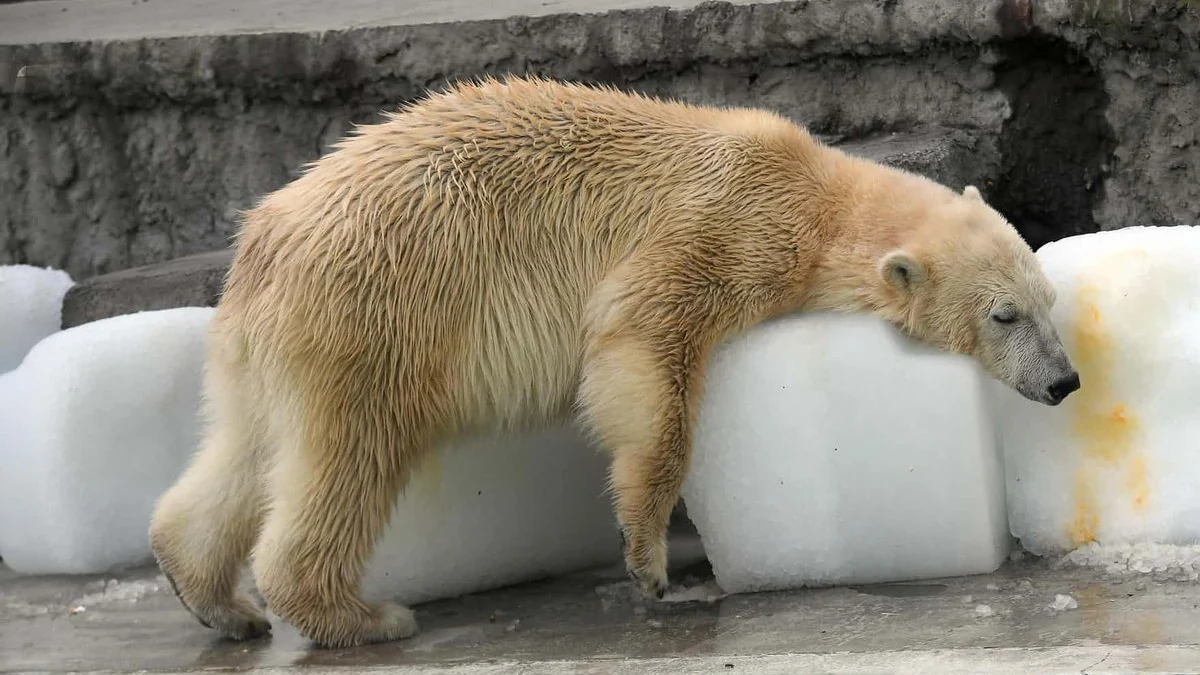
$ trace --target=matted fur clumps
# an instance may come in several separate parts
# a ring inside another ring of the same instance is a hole
[[[961,195],[920,177],[847,156],[771,112],[691,106],[603,89],[532,79],[464,83],[361,128],[245,215],[227,285],[211,327],[205,387],[208,432],[190,467],[161,499],[151,525],[152,548],[183,603],[206,625],[240,640],[269,630],[264,613],[237,588],[240,566],[250,557],[259,589],[274,612],[320,644],[340,646],[407,637],[418,629],[410,610],[398,605],[368,606],[358,592],[363,567],[414,467],[437,444],[463,434],[523,431],[559,422],[576,412],[612,460],[611,487],[631,573],[647,593],[661,595],[667,581],[665,530],[689,462],[692,421],[711,347],[770,315],[810,308],[870,311],[933,343],[972,354],[996,288],[1030,307],[1052,301],[1016,232],[973,191]]]

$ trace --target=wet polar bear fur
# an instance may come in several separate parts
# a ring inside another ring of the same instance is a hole
[[[646,594],[661,596],[667,582],[665,532],[689,463],[692,425],[709,352],[715,345],[765,318],[798,310],[865,311],[891,322],[919,340],[977,358],[988,371],[1031,398],[1055,405],[1079,382],[1046,315],[1055,298],[1032,253],[1013,228],[970,187],[960,194],[926,179],[824,147],[798,126],[764,110],[702,108],[593,87],[511,77],[465,84],[421,100],[356,133],[245,214],[224,293],[211,326],[205,385],[207,434],[191,465],[159,501],[150,530],[152,549],[183,604],[205,625],[238,640],[269,631],[266,615],[237,585],[246,558],[269,608],[319,645],[344,646],[404,638],[418,630],[412,611],[400,605],[369,606],[359,594],[360,575],[401,491],[424,455],[440,443],[467,434],[520,433],[577,416],[611,458],[611,488],[630,572]]]

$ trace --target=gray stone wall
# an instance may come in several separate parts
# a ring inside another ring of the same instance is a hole
[[[1200,2],[1185,0],[1165,2],[1118,0],[1051,0],[1035,18],[1037,29],[1060,37],[1080,59],[1091,65],[1099,76],[1105,100],[1103,114],[1113,136],[1111,151],[1106,155],[1100,180],[1104,197],[1095,206],[1095,220],[1105,230],[1132,225],[1200,224]]]
[[[833,139],[928,129],[960,131],[975,139],[979,162],[1001,167],[981,188],[1036,245],[1067,234],[1135,224],[1172,224],[1200,221],[1200,153],[1194,104],[1200,103],[1200,18],[1183,3],[1056,0],[1030,5],[1030,0],[823,0],[751,5],[708,4],[686,10],[657,9],[298,34],[237,35],[109,42],[0,46],[0,262],[28,262],[65,268],[78,278],[223,247],[235,228],[237,211],[286,181],[354,124],[457,78],[513,72],[599,82],[694,102],[771,107]]]

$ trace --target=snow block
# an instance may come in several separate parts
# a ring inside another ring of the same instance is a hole
[[[59,330],[64,296],[73,285],[71,277],[65,271],[24,265],[0,265],[0,374],[17,367],[31,348],[45,337]]]
[[[1065,238],[1042,247],[1037,254],[1058,295],[1052,316],[1081,379],[1081,388],[1056,409],[1039,406],[1005,390],[997,393],[997,412],[1005,458],[1011,528],[1027,550],[1040,555],[1060,554],[1091,544],[1107,547],[1151,543],[1187,545],[1200,542],[1200,348],[1200,227],[1135,227]]]
[[[857,583],[877,583],[992,572],[1005,560],[1009,539],[1005,514],[1003,471],[989,405],[988,378],[973,360],[920,345],[874,317],[857,314],[808,313],[788,316],[762,324],[721,346],[713,356],[694,436],[694,453],[683,495],[721,587],[731,593]]]
[[[374,598],[393,598],[409,604],[447,598],[619,562],[622,558],[620,537],[606,491],[608,458],[594,449],[574,427],[568,426],[526,436],[461,441],[444,447],[424,463],[397,504],[391,521],[366,568],[363,592]]]
[[[202,369],[207,326],[213,309],[181,308],[120,316],[52,334],[37,344],[18,368],[0,377],[0,545],[6,565],[21,573],[95,573],[152,561],[148,540],[149,519],[156,499],[176,478],[197,446]]]

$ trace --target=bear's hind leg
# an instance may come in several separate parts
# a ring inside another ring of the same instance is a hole
[[[213,363],[205,377],[206,403],[212,414],[202,445],[181,477],[159,500],[151,520],[149,541],[159,566],[183,605],[204,625],[233,640],[251,639],[270,631],[270,622],[248,593],[238,590],[241,568],[248,558],[261,521],[260,475],[262,443],[245,392],[230,386],[220,363]]]
[[[417,623],[411,610],[398,604],[370,605],[360,595],[360,580],[367,560],[389,520],[398,493],[408,476],[406,449],[415,447],[391,433],[396,413],[386,409],[386,396],[378,392],[349,394],[325,390],[305,408],[304,416],[286,429],[269,478],[268,494],[271,501],[263,531],[253,555],[253,567],[259,588],[272,611],[296,627],[302,635],[325,647],[342,647],[401,639],[417,633]]]

